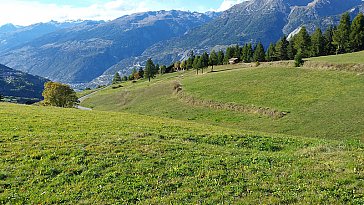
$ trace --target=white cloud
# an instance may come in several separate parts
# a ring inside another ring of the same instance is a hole
[[[224,0],[220,7],[217,11],[224,11],[228,9],[237,4],[241,3],[245,1],[250,1],[248,0]]]
[[[82,19],[97,20],[111,20],[121,16],[133,13],[146,11],[150,10],[147,7],[145,2],[136,2],[132,0],[114,0],[110,2],[101,4],[95,4],[88,7],[80,8],[69,6],[61,6],[54,4],[43,4],[38,2],[21,0],[0,0],[0,25],[7,23],[12,23],[18,25],[28,25],[39,22],[47,22],[51,20],[61,21]]]
[[[174,8],[177,1],[165,0],[110,0],[104,3],[97,3],[87,7],[82,7],[62,6],[50,3],[40,3],[36,1],[22,0],[0,0],[0,26],[6,23],[12,23],[18,25],[28,25],[40,22],[47,22],[51,20],[60,21],[84,19],[93,20],[111,20],[124,15],[152,10],[165,10],[178,9],[187,10],[191,7],[185,8],[179,1],[178,8]],[[225,0],[217,11],[222,11],[228,9],[235,4],[240,3],[247,0]],[[193,7],[198,11],[202,12],[208,10],[204,5],[199,6],[198,4]]]

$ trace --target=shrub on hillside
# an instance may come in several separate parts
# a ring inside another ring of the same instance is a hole
[[[298,52],[295,56],[294,61],[295,59],[295,67],[299,67],[303,65],[304,62],[303,59],[301,52]]]

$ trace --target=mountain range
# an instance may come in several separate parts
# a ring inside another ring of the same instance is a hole
[[[19,71],[10,68],[4,65],[0,65],[0,94],[3,96],[9,96],[13,98],[17,98],[18,102],[24,103],[29,101],[33,102],[43,100],[42,94],[44,87],[44,83],[48,81],[47,79],[41,77],[35,76]]]
[[[288,35],[303,26],[307,27],[310,32],[319,27],[324,30],[328,27],[337,24],[343,12],[349,12],[353,17],[364,10],[364,3],[360,0],[250,0],[241,3],[222,13],[202,13],[178,11],[163,11],[147,12],[124,16],[112,21],[104,22],[85,23],[57,30],[43,35],[11,48],[0,49],[0,63],[4,64],[19,70],[48,78],[52,80],[70,83],[87,83],[91,81],[98,85],[109,81],[111,76],[116,72],[123,74],[128,74],[132,68],[142,66],[148,58],[152,58],[158,64],[170,64],[174,61],[184,59],[189,51],[193,50],[197,53],[214,49],[219,50],[233,44],[243,44],[249,42],[255,43],[259,41],[266,46],[270,43],[276,41],[284,35]],[[15,30],[10,25],[7,30]],[[0,41],[4,40],[0,33]]]
[[[50,33],[58,31],[64,29],[69,29],[78,26],[94,24],[101,23],[105,21],[73,21],[61,22],[51,21],[47,23],[39,23],[28,26],[19,26],[11,24],[6,24],[0,27],[0,54],[5,52],[18,47],[16,46],[21,46],[38,38]]]
[[[157,11],[155,12],[147,12],[124,16],[109,22],[93,25],[83,25],[61,30],[47,34],[9,52],[4,53],[0,55],[1,62],[9,66],[29,73],[46,77],[52,80],[70,83],[81,83],[88,82],[102,74],[107,69],[123,59],[141,55],[145,49],[158,42],[170,39],[184,34],[189,30],[212,20],[214,13],[205,14],[180,11]]]

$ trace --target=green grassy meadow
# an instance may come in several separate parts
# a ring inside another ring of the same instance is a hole
[[[0,204],[116,204],[220,204],[224,203],[233,204],[299,204],[306,203],[317,204],[321,203],[336,204],[364,204],[364,144],[358,140],[332,140],[250,132],[191,122],[126,113],[91,111],[80,111],[73,109],[29,106],[0,103],[1,124],[0,129]]]
[[[312,58],[308,59],[310,61],[326,62],[344,64],[351,63],[360,64],[364,64],[364,51],[359,51],[361,52],[350,53],[338,55],[325,56]]]
[[[353,138],[364,140],[364,94],[363,90],[364,84],[364,75],[357,75],[357,73],[279,67],[262,67],[252,68],[242,67],[238,69],[236,65],[229,67],[222,66],[215,68],[216,72],[197,75],[193,71],[177,74],[167,75],[160,79],[151,82],[141,81],[137,83],[125,83],[123,88],[115,89],[110,88],[97,93],[83,102],[81,106],[90,107],[96,110],[129,112],[196,122],[239,129],[273,133],[287,134],[291,135],[332,139],[349,139]],[[276,119],[251,113],[237,112],[221,109],[216,109],[206,106],[198,106],[187,103],[177,95],[173,89],[175,82],[182,84],[183,93],[200,100],[251,106],[273,109],[288,113],[284,118]]]
[[[213,73],[209,69],[197,76],[195,70],[163,75],[149,82],[141,80],[78,93],[79,97],[94,93],[81,102],[81,106],[92,108],[92,111],[0,103],[0,204],[364,204],[364,76],[360,72],[288,67],[290,61],[276,64],[263,63],[257,67],[252,64],[244,64],[216,66]],[[362,53],[332,57],[322,57],[318,59],[331,63],[349,62],[358,63],[356,56]],[[286,114],[279,117],[268,114],[273,110]]]

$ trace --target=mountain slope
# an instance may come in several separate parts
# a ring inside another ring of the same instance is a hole
[[[151,83],[143,80],[136,83],[129,82],[122,84],[122,88],[114,89],[110,87],[94,94],[80,104],[95,110],[129,112],[199,122],[248,130],[312,137],[319,137],[343,139],[357,137],[364,140],[364,108],[362,104],[364,97],[364,75],[361,74],[363,70],[353,69],[349,72],[335,72],[331,70],[342,69],[342,65],[335,66],[329,63],[334,68],[329,71],[324,69],[320,70],[316,69],[294,69],[290,67],[270,66],[266,63],[262,63],[259,67],[253,68],[242,65],[227,65],[214,67],[214,72],[210,72],[197,76],[195,71],[180,72],[159,76]],[[363,59],[364,52],[353,55],[336,57],[350,63],[349,59]],[[176,94],[174,88],[177,81],[182,87],[182,93]],[[275,120],[276,113],[288,113],[283,117]],[[270,111],[265,113],[256,108],[263,108]]]
[[[341,0],[314,0],[306,6],[296,6],[292,7],[291,11],[288,17],[288,23],[284,26],[283,31],[286,35],[290,33],[297,28],[304,25],[312,32],[316,27],[320,27],[324,29],[330,26],[335,25],[339,21],[340,17],[343,12],[347,11],[351,12],[353,17],[359,13],[357,12],[363,12],[362,6],[363,2],[360,0],[355,0],[345,1],[345,3]]]
[[[71,28],[77,26],[90,24],[94,24],[101,23],[98,21],[76,21],[64,22],[60,23],[58,22],[52,21],[45,23],[39,23],[28,26],[16,26],[12,24],[7,24],[0,27],[0,53],[3,53],[9,50],[16,48],[16,47],[32,41],[42,36],[62,29]]]
[[[44,87],[44,83],[48,80],[43,78],[36,76],[31,75],[26,73],[14,70],[6,66],[0,64],[0,93],[1,95],[14,97],[22,99],[22,98],[33,99],[43,99],[42,94]]]
[[[320,0],[297,2],[299,1],[281,0],[251,0],[253,1],[244,2],[235,6],[223,13],[220,17],[209,23],[193,30],[186,35],[169,42],[156,45],[146,51],[146,56],[159,51],[161,52],[156,54],[164,53],[182,52],[179,48],[200,50],[198,49],[210,49],[216,45],[220,45],[243,44],[247,42],[255,42],[260,41],[266,46],[275,41],[285,34],[287,35],[298,27],[307,24],[318,27],[323,26],[322,21],[326,21],[328,16],[338,16],[356,6],[364,4],[361,0],[349,0],[344,3],[340,0]],[[329,24],[333,24],[337,22],[338,18],[332,20]],[[307,6],[306,2],[311,2]]]
[[[124,59],[108,69],[103,75],[93,81],[96,84],[104,84],[109,81],[114,73],[118,71],[122,73],[130,72],[131,68],[135,65],[143,64],[149,57],[153,57],[154,61],[161,64],[169,64],[174,61],[180,60],[185,58],[189,50],[193,50],[198,53],[214,49],[218,50],[232,44],[243,44],[249,42],[262,42],[266,47],[272,42],[276,41],[285,34],[288,35],[299,27],[305,25],[311,33],[317,26],[324,30],[331,25],[335,25],[339,22],[341,14],[347,11],[351,12],[352,18],[364,10],[364,3],[360,0],[349,0],[344,2],[339,0],[252,0],[239,4],[224,12],[216,19],[202,26],[192,30],[185,35],[168,41],[155,44],[146,50],[141,56],[134,58]]]
[[[155,12],[147,12],[124,16],[113,21],[97,25],[89,25],[71,28],[49,34],[17,49],[2,55],[0,62],[19,70],[49,78],[50,79],[70,83],[78,83],[87,82],[99,76],[108,68],[123,59],[130,57],[141,55],[145,49],[158,42],[182,35],[188,30],[213,20],[209,15],[196,13],[177,11],[159,11]]]

